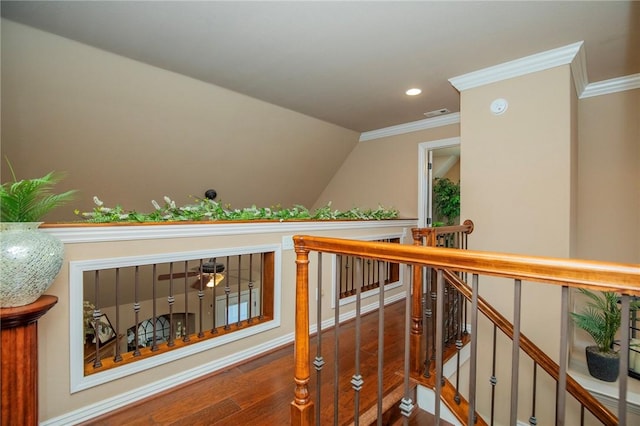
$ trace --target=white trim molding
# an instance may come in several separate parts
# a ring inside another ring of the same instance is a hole
[[[576,43],[500,64],[479,70],[455,77],[449,79],[449,81],[459,92],[469,89],[504,80],[529,74],[569,64],[578,67],[584,67],[586,64],[584,53],[579,52],[583,49],[584,42],[582,41]],[[580,70],[572,71],[576,85],[586,85],[586,70]],[[582,89],[577,87],[576,86],[579,95]]]
[[[585,89],[579,97],[580,99],[608,94],[640,88],[640,73],[631,75],[588,84]]]
[[[419,144],[418,163],[418,210],[419,208],[417,227],[426,227],[427,211],[425,211],[427,201],[425,195],[430,186],[427,175],[427,165],[426,156],[429,150],[455,146],[460,146],[460,136],[434,141],[423,142]]]
[[[184,357],[217,347],[279,327],[281,323],[281,308],[280,304],[282,287],[282,250],[279,244],[233,247],[217,250],[206,250],[113,258],[105,258],[73,261],[69,261],[69,294],[70,390],[71,394],[133,374],[153,368]],[[274,311],[273,320],[207,340],[134,362],[86,376],[84,372],[85,363],[83,359],[84,350],[82,309],[84,297],[84,272],[103,269],[109,269],[178,261],[186,261],[192,259],[248,254],[274,251]]]
[[[103,226],[62,227],[40,228],[40,230],[55,236],[65,244],[112,241],[127,241],[153,239],[199,237],[227,235],[239,235],[284,232],[293,234],[297,233],[309,233],[314,231],[337,230],[372,229],[392,226],[396,227],[416,227],[417,219],[392,219],[390,220],[350,220],[340,221],[336,220],[318,221],[282,221],[246,223],[229,223],[221,222],[190,224],[164,224],[144,226],[116,224]]]
[[[432,118],[420,120],[402,124],[379,129],[361,133],[359,140],[360,142],[383,138],[422,130],[460,123],[460,113],[458,112],[448,114]]]

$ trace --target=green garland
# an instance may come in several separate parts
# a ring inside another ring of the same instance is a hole
[[[165,204],[161,206],[155,200],[151,201],[155,209],[152,213],[142,213],[134,211],[126,211],[119,205],[112,208],[104,206],[104,203],[97,197],[93,198],[96,207],[90,212],[82,212],[75,210],[76,215],[81,215],[87,222],[98,223],[129,222],[134,223],[188,221],[234,221],[259,220],[381,220],[398,218],[398,211],[394,209],[388,209],[381,206],[374,210],[370,209],[364,210],[354,208],[347,211],[331,210],[331,202],[313,212],[300,205],[296,205],[289,209],[278,206],[270,208],[260,208],[253,206],[241,209],[233,209],[228,205],[223,205],[219,202],[207,199],[197,199],[195,204],[179,207],[168,197],[164,197]]]

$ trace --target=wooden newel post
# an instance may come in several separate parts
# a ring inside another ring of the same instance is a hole
[[[58,297],[45,295],[29,305],[9,308],[0,308],[1,348],[1,408],[2,426],[10,426],[14,425],[29,426],[38,424],[38,355],[37,320],[58,302]]]
[[[295,369],[294,378],[295,384],[294,399],[291,405],[291,425],[300,426],[306,426],[315,425],[313,402],[311,401],[308,384],[310,379],[310,363],[309,310],[308,271],[309,262],[308,258],[309,250],[298,247],[299,238],[294,238],[296,245],[296,296],[295,329],[294,358]]]
[[[422,373],[425,367],[424,361],[425,353],[425,345],[422,337],[423,331],[423,287],[422,289],[423,274],[422,267],[418,265],[414,265],[413,269],[412,290],[412,303],[410,339],[410,367],[413,372]],[[419,230],[414,228],[412,231],[414,241],[414,245],[421,246],[422,237],[420,235]]]

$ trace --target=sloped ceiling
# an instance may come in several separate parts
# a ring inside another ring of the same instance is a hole
[[[1,1],[3,17],[168,70],[204,81],[360,132],[423,119],[425,112],[445,108],[453,112],[459,111],[459,93],[448,83],[449,78],[583,40],[586,53],[588,80],[593,82],[640,73],[640,2],[626,1],[582,2],[486,2],[482,1],[464,2],[304,2],[138,1]],[[424,93],[410,99],[403,92],[410,87],[421,87]]]

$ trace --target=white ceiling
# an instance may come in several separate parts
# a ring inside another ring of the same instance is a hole
[[[518,1],[514,2],[460,1],[295,2],[147,1],[1,1],[2,16],[10,19],[168,70],[208,82],[351,129],[362,132],[423,119],[425,112],[447,107],[452,112],[459,111],[459,95],[449,82],[449,78],[584,40],[589,83],[640,73],[640,2],[628,1]],[[424,93],[410,99],[403,92],[410,87],[421,87]]]

